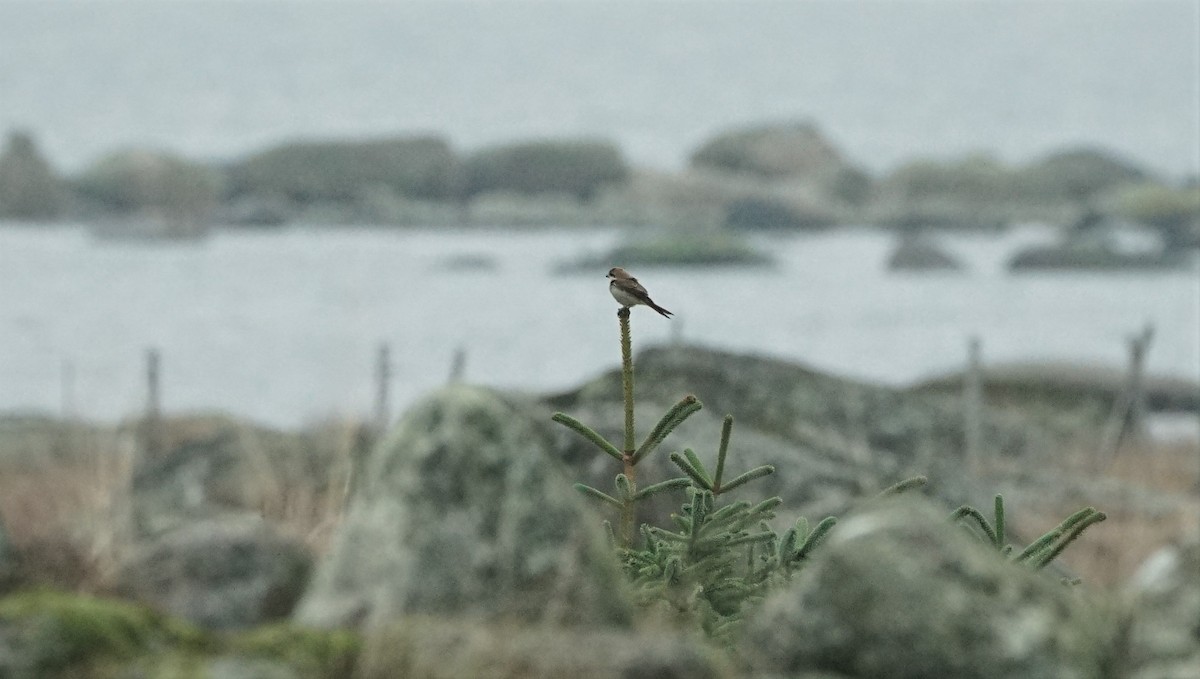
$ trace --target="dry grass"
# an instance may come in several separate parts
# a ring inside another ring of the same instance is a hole
[[[1089,502],[1108,515],[1106,521],[1090,528],[1060,556],[1061,562],[1089,583],[1104,587],[1118,587],[1125,583],[1148,557],[1159,548],[1183,539],[1200,537],[1200,441],[1143,442],[1123,447],[1114,459],[1098,467],[1088,451],[1063,459],[1063,470],[1084,475],[1092,481],[1121,489]],[[1037,507],[1023,506],[1014,508],[1013,524],[1023,535],[1037,535],[1053,527],[1059,520],[1081,507],[1058,498],[1049,498]],[[1147,504],[1146,497],[1154,498],[1155,502]]]
[[[0,518],[21,561],[22,581],[90,592],[105,591],[132,540],[130,494],[138,445],[135,425],[106,428],[39,418],[0,428]],[[327,550],[331,536],[342,515],[355,455],[365,444],[358,422],[323,421],[295,434],[277,432],[219,416],[191,416],[166,421],[162,430],[163,450],[212,436],[218,431],[231,432],[240,462],[231,482],[237,487],[221,489],[220,501],[259,513],[283,533],[304,543],[319,556]]]
[[[125,541],[126,501],[133,454],[132,439],[118,432],[104,431],[83,425],[55,423],[45,436],[24,438],[16,449],[8,448],[0,456],[0,516],[17,553],[21,555],[21,572],[27,581],[87,591],[98,591],[112,574]],[[49,441],[52,447],[48,450],[41,444]]]

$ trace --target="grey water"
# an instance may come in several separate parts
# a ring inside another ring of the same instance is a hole
[[[199,158],[226,158],[287,139],[437,132],[464,149],[526,137],[584,135],[612,138],[637,164],[677,168],[706,137],[726,127],[780,119],[813,119],[854,161],[879,172],[915,156],[947,157],[979,150],[1022,163],[1065,146],[1100,145],[1174,178],[1200,173],[1200,3],[1193,0],[790,1],[412,1],[388,2],[12,1],[0,2],[0,130],[23,126],[35,134],[53,162],[75,171],[109,151],[131,145],[161,147]]]
[[[173,412],[216,408],[285,427],[333,416],[366,416],[371,413],[374,359],[380,342],[390,345],[394,362],[393,405],[397,411],[447,380],[456,350],[466,351],[465,380],[521,390],[546,391],[569,388],[619,363],[618,327],[603,271],[556,276],[555,266],[611,245],[623,236],[618,229],[582,235],[556,230],[495,233],[368,229],[296,229],[265,233],[221,231],[201,245],[152,245],[94,241],[83,228],[6,228],[0,229],[0,411],[34,409],[105,420],[136,414],[144,403],[143,351],[151,345],[162,351],[164,407]],[[1151,322],[1157,330],[1147,365],[1151,373],[1200,378],[1200,269],[1150,273],[1009,275],[1002,264],[1008,252],[1047,235],[1030,226],[999,236],[947,237],[944,246],[969,266],[963,275],[895,276],[884,271],[892,237],[869,228],[758,242],[777,257],[776,267],[759,270],[638,270],[638,274],[659,303],[678,314],[670,321],[639,307],[633,317],[636,348],[678,339],[714,347],[783,357],[848,376],[899,385],[962,367],[970,335],[981,337],[986,363],[1037,361],[1124,367],[1126,339]],[[480,258],[491,266],[472,268],[447,266],[455,258]]]

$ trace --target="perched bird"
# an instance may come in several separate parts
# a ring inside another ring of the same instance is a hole
[[[615,300],[625,308],[640,304],[648,306],[665,317],[670,318],[673,313],[656,304],[649,296],[646,290],[637,280],[622,268],[614,267],[608,273],[606,277],[610,279],[609,290]]]

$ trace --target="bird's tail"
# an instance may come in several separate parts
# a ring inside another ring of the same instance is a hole
[[[647,300],[649,306],[657,312],[665,317],[670,318],[673,314],[669,311],[664,308],[659,306],[651,301]]]

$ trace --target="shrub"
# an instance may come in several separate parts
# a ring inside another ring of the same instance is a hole
[[[0,157],[0,217],[24,220],[48,219],[58,216],[62,207],[63,192],[60,181],[38,149],[31,135],[20,130],[9,134],[6,147]]]
[[[252,194],[281,195],[301,203],[356,200],[366,189],[385,187],[404,197],[440,200],[454,196],[458,185],[458,160],[447,142],[439,137],[412,137],[358,141],[294,142],[273,147],[236,163],[230,170],[231,183],[230,191],[233,195]]]
[[[512,192],[528,194],[563,193],[572,195],[582,201],[590,200],[605,185],[627,181],[629,170],[619,149],[611,143],[602,141],[576,140],[557,141],[541,140],[488,148],[471,155],[466,162],[466,192],[468,196],[489,192]]]

